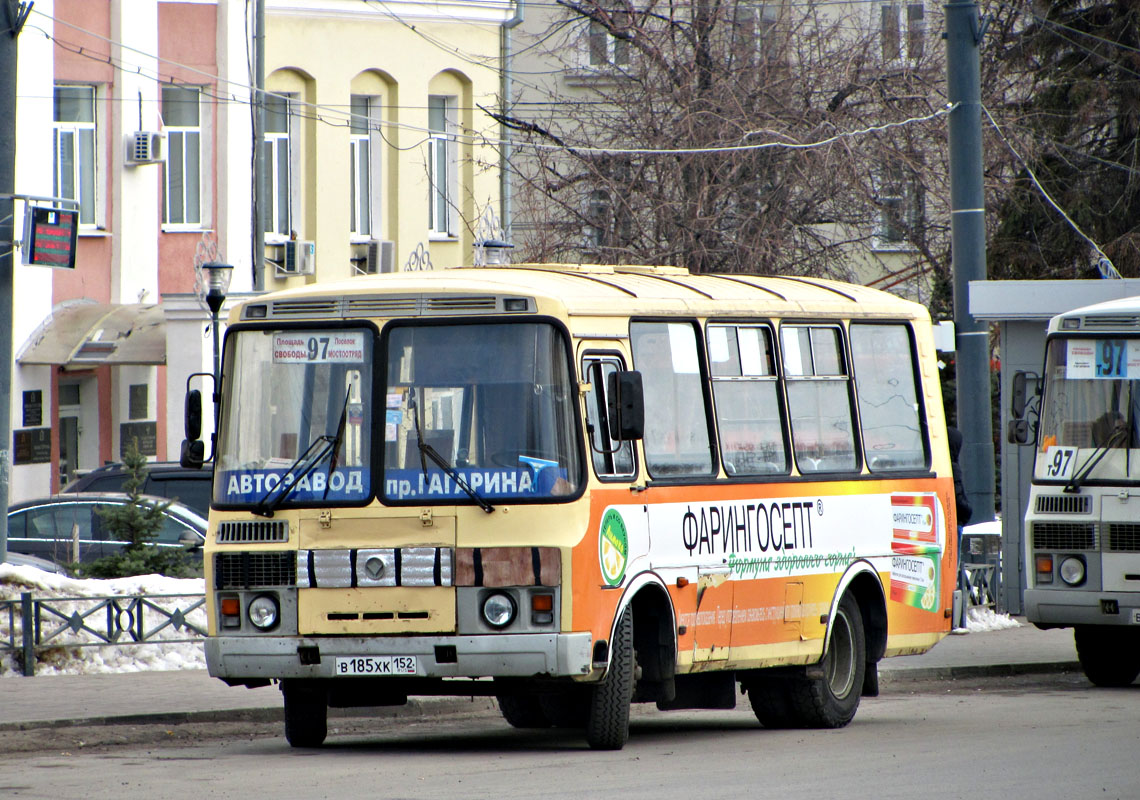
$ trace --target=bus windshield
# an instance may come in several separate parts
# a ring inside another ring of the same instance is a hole
[[[372,417],[368,405],[372,384],[373,329],[366,328],[323,328],[234,331],[227,339],[222,421],[217,446],[214,502],[225,505],[250,505],[269,508],[334,501],[341,504],[361,504],[371,499],[369,475]]]
[[[1047,480],[1118,482],[1125,480],[1140,480],[1140,339],[1078,338],[1053,338],[1047,348],[1044,400],[1040,423],[1040,448],[1035,467],[1035,478]]]
[[[574,385],[564,337],[551,324],[541,323],[399,325],[391,328],[386,340],[387,373],[384,394],[384,464],[382,496],[386,502],[480,503],[487,511],[489,501],[566,498],[577,495],[582,482],[580,448],[574,401]]]

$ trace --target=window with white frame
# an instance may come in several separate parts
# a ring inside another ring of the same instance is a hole
[[[287,238],[291,231],[291,203],[292,181],[290,126],[292,100],[290,96],[277,94],[266,94],[265,99],[265,112],[263,194],[266,204],[263,217],[265,234],[269,237]]]
[[[602,68],[612,66],[624,67],[630,64],[630,44],[628,39],[612,35],[609,28],[603,23],[591,19],[586,30],[586,54],[587,64],[593,68]],[[611,17],[614,28],[619,30],[628,23],[628,15],[624,12],[612,12]]]
[[[371,237],[373,228],[373,218],[377,210],[374,206],[376,202],[379,152],[373,145],[372,135],[379,105],[378,98],[353,94],[350,100],[350,232],[353,240],[363,240]]]
[[[54,90],[53,115],[54,175],[54,195],[79,201],[79,225],[93,227],[98,224],[97,209],[97,152],[96,91],[95,86],[55,85]]]
[[[746,63],[753,63],[757,57],[766,60],[774,58],[778,52],[778,43],[776,35],[780,12],[780,7],[777,3],[767,2],[740,2],[735,8],[732,31],[734,54]]]
[[[458,152],[455,138],[456,122],[456,98],[452,96],[430,95],[429,100],[429,120],[428,165],[430,190],[429,205],[429,230],[434,236],[456,236],[456,222],[458,166]]]
[[[923,232],[923,200],[922,187],[914,170],[905,164],[894,162],[883,167],[876,181],[876,203],[878,208],[874,237],[875,249],[896,249],[909,248],[918,242]]]
[[[163,224],[170,226],[200,227],[202,221],[201,164],[202,155],[201,88],[193,86],[167,86],[162,88],[162,117],[167,139],[167,157],[164,169],[164,195]]]
[[[893,63],[901,61],[915,62],[921,58],[924,52],[925,33],[924,4],[920,2],[916,3],[894,2],[879,5],[879,23],[883,63]]]

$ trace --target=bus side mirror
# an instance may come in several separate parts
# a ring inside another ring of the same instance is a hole
[[[1010,419],[1007,425],[1007,441],[1012,444],[1024,445],[1029,443],[1030,439],[1030,427],[1028,421],[1024,419]]]
[[[636,440],[644,437],[644,399],[641,373],[637,371],[615,371],[609,375],[607,385],[609,430],[611,439],[617,441]]]
[[[181,446],[180,461],[180,465],[184,468],[201,468],[204,462],[205,448],[204,442],[199,439],[194,440],[184,439]]]
[[[201,440],[201,431],[202,413],[201,392],[195,388],[186,392],[184,411],[185,438],[182,443],[180,457],[180,465],[185,468],[200,468],[204,462],[204,444]]]
[[[184,412],[185,418],[185,437],[190,440],[201,440],[202,404],[200,390],[194,389],[186,392]]]
[[[1014,420],[1020,420],[1024,417],[1027,397],[1027,374],[1020,370],[1015,372],[1012,379],[1011,410]]]

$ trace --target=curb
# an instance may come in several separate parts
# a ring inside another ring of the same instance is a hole
[[[1058,674],[1080,672],[1079,661],[1068,661],[981,665],[969,665],[886,669],[880,670],[880,678],[885,683],[893,683],[915,681],[971,679],[989,677],[1007,677],[1025,675]]]
[[[99,727],[115,725],[174,725],[200,723],[247,722],[268,723],[283,722],[283,709],[279,707],[251,708],[113,715],[0,723],[0,732],[17,732],[41,729],[59,729],[77,727]],[[410,698],[405,705],[387,707],[329,708],[329,720],[353,718],[413,718],[428,719],[442,716],[482,714],[497,710],[494,699],[485,697],[451,697],[438,699]]]
[[[115,725],[171,725],[236,722],[283,723],[283,709],[279,706],[269,707],[110,715],[0,723],[0,732],[17,732],[41,729],[60,729],[76,727],[99,727]],[[1073,673],[1080,672],[1079,661],[1067,661],[982,665],[886,668],[880,670],[880,679],[885,684],[927,681],[948,681],[996,677]],[[362,717],[400,719],[414,718],[429,719],[442,716],[498,713],[494,699],[481,696],[461,697],[411,698],[402,706],[329,709],[329,720]]]

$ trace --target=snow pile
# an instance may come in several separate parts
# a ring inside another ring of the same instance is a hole
[[[972,607],[967,610],[967,629],[970,633],[993,631],[1021,627],[1020,623],[1012,618],[1007,614],[1000,614],[987,607]]]
[[[21,645],[22,627],[18,602],[22,592],[31,592],[35,599],[98,598],[117,596],[145,595],[166,611],[184,609],[195,602],[192,597],[174,597],[164,600],[155,595],[203,595],[204,579],[176,579],[155,574],[108,580],[84,580],[45,572],[33,567],[0,564],[0,601],[17,601],[11,616],[0,606],[0,644],[13,641],[18,649]],[[60,636],[61,646],[37,653],[36,675],[44,675],[191,669],[206,668],[201,642],[152,643],[75,647],[67,644],[77,642],[98,642],[99,638],[85,631],[74,633],[69,631]],[[0,678],[21,676],[17,653],[0,649]],[[52,604],[65,615],[75,612],[83,616],[99,601],[77,601]],[[98,610],[85,622],[89,627],[106,635],[106,610]],[[41,617],[41,631],[56,630],[67,623],[65,619],[52,614]],[[187,622],[205,630],[207,617],[203,606],[187,614]],[[178,630],[169,624],[156,637],[178,639],[193,636],[185,627]],[[167,620],[165,615],[148,610],[145,619],[146,631],[152,631]],[[119,640],[130,642],[130,636],[124,633]]]

